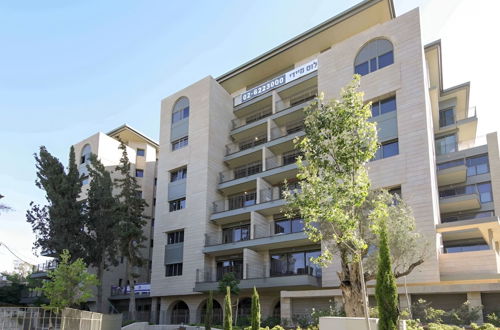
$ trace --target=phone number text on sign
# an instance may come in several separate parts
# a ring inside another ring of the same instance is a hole
[[[241,102],[245,102],[253,98],[265,93],[270,90],[282,85],[286,84],[285,74],[282,75],[277,77],[272,80],[253,88],[250,90],[246,92],[241,95]]]

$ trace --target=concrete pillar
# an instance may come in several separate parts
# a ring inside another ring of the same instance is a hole
[[[286,319],[290,321],[291,321],[292,317],[292,313],[291,298],[285,297],[281,297],[280,300],[280,304],[281,320]]]
[[[471,309],[473,307],[482,307],[481,292],[467,292],[467,300],[469,301]],[[483,315],[481,311],[477,320],[478,323],[483,323]]]
[[[399,294],[399,305],[400,311],[409,310],[411,306],[411,296],[409,293],[408,296],[405,294]]]
[[[150,318],[150,322],[152,322],[154,324],[158,324],[158,308],[159,300],[161,300],[157,297],[152,297],[151,307]]]

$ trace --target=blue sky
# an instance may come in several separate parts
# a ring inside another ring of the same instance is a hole
[[[0,193],[6,196],[2,201],[13,207],[14,212],[0,214],[0,240],[29,262],[37,262],[30,249],[34,237],[24,215],[30,201],[43,202],[43,193],[34,186],[35,172],[33,155],[41,144],[66,163],[69,146],[99,131],[105,132],[126,123],[156,140],[159,134],[160,100],[168,95],[209,75],[216,77],[358,3],[354,1],[308,0],[204,1],[43,1],[0,1],[0,147],[2,158],[0,165]],[[498,46],[489,44],[495,38],[490,31],[500,31],[495,14],[500,8],[497,0],[447,0],[394,0],[397,15],[421,5],[424,43],[442,38],[444,49],[445,85],[452,85],[472,80],[471,106],[477,100],[479,116],[486,124],[480,129],[482,133],[497,129],[498,118],[492,115],[495,105],[490,72],[485,72],[489,60],[497,62]],[[0,246],[0,270],[12,268],[12,256]]]

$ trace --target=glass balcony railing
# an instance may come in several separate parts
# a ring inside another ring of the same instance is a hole
[[[491,211],[484,211],[482,212],[469,213],[461,214],[442,214],[441,217],[441,222],[444,223],[454,222],[456,221],[471,220],[481,218],[493,217],[495,212]]]

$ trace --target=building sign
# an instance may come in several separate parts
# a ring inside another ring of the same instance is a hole
[[[250,101],[250,100],[268,92],[278,87],[300,78],[308,74],[317,70],[318,66],[318,60],[316,59],[314,60],[274,78],[247,91],[234,98],[234,106]]]

